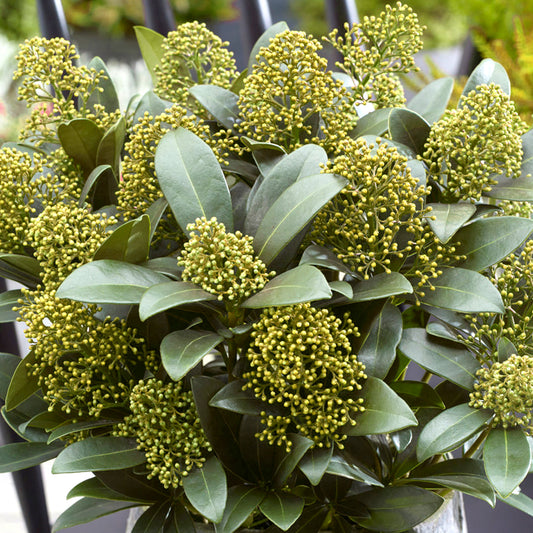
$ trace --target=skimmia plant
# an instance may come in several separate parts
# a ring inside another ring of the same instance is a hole
[[[0,274],[23,285],[0,295],[0,320],[23,322],[31,350],[24,359],[0,353],[0,386],[5,421],[26,441],[0,447],[0,469],[8,472],[55,458],[53,472],[93,472],[93,476],[72,489],[70,497],[81,497],[55,523],[55,531],[125,508],[144,507],[133,533],[260,530],[311,533],[322,531],[407,532],[436,512],[453,491],[461,491],[494,505],[498,498],[533,515],[533,502],[518,489],[531,467],[533,420],[533,276],[530,204],[533,200],[533,135],[515,112],[506,71],[492,60],[483,60],[469,79],[457,107],[448,106],[453,79],[436,80],[407,102],[398,76],[412,69],[423,31],[411,9],[400,4],[324,39],[340,56],[333,73],[320,53],[324,44],[279,22],[259,38],[244,72],[238,73],[228,46],[199,23],[186,23],[165,37],[145,28],[136,28],[140,47],[154,80],[154,90],[133,99],[125,112],[120,111],[113,84],[100,58],[80,66],[74,47],[62,40],[33,39],[22,45],[15,77],[32,113],[18,139],[0,148]]]

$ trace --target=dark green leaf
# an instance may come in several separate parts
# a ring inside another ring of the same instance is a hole
[[[457,343],[460,342],[460,338],[458,338],[457,332],[447,324],[439,320],[435,320],[427,323],[426,330],[429,335],[434,336]]]
[[[111,426],[118,422],[115,420],[109,420],[101,419],[94,421],[95,420],[90,421],[71,423],[65,425],[61,425],[53,430],[50,434],[48,441],[49,444],[56,440],[68,435],[89,429]]]
[[[138,503],[128,502],[112,501],[90,498],[83,498],[75,503],[60,515],[53,526],[52,533],[58,531],[95,520],[98,518],[129,508],[138,506]]]
[[[401,339],[403,327],[401,311],[396,307],[387,302],[373,322],[369,333],[358,353],[358,360],[365,365],[365,372],[367,375],[383,379],[389,371],[396,356],[396,349]]]
[[[168,207],[168,203],[164,197],[159,198],[147,209],[145,214],[149,216],[150,222],[150,242],[153,238],[160,221]]]
[[[161,533],[163,527],[171,504],[167,501],[154,504],[150,507],[139,517],[130,533]]]
[[[188,90],[197,101],[221,124],[228,129],[233,129],[238,118],[240,111],[238,105],[239,96],[233,92],[216,85],[195,85]]]
[[[315,245],[311,245],[305,249],[300,260],[300,264],[308,264],[318,266],[352,275],[352,276],[356,276],[342,261],[338,259],[336,255],[327,248]]]
[[[350,133],[351,138],[356,138],[367,135],[375,135],[379,136],[387,131],[389,123],[389,116],[393,108],[380,108],[382,109],[377,109],[359,118],[356,126]]]
[[[461,96],[465,96],[480,85],[488,85],[492,83],[499,85],[506,94],[510,95],[511,89],[509,78],[503,66],[491,59],[483,59],[470,75],[465,85]],[[460,100],[459,107],[464,106],[464,100]]]
[[[124,117],[121,116],[118,121],[113,124],[105,133],[98,146],[96,158],[97,165],[110,165],[118,176],[119,171],[119,166],[121,153],[124,142],[126,131],[126,123]]]
[[[168,374],[173,380],[177,381],[187,374],[188,371],[201,361],[203,357],[212,351],[214,347],[222,341],[223,337],[215,333],[207,331],[187,330],[182,330],[178,331],[174,331],[166,336],[161,343],[161,357],[163,365]]]
[[[354,302],[359,302],[379,299],[401,294],[412,293],[414,288],[403,275],[397,272],[391,272],[390,274],[384,273],[378,274],[367,280],[360,281],[353,284],[354,294],[352,300]]]
[[[373,531],[388,532],[404,531],[422,522],[438,510],[445,500],[438,495],[417,487],[400,486],[375,489],[360,494],[356,497],[367,509],[370,513],[370,518],[356,518],[357,523],[364,527]]]
[[[189,473],[189,475],[183,478],[183,487],[188,500],[195,509],[206,518],[212,522],[217,523],[221,521],[223,516],[227,498],[227,485],[225,472],[222,466],[215,456],[211,456],[204,464],[201,468],[196,468]]]
[[[33,350],[31,350],[24,359],[19,359],[19,363],[12,377],[5,399],[5,406],[8,411],[15,408],[39,390],[38,380],[37,376],[28,374],[28,365],[35,364],[35,355]]]
[[[505,503],[533,517],[533,499],[523,493],[513,494],[504,499],[498,498]]]
[[[131,263],[140,263],[146,261],[148,258],[150,239],[150,218],[146,215],[142,215],[141,217],[127,222],[117,228],[102,244],[96,252],[93,259],[96,260],[109,259]]]
[[[390,113],[388,125],[392,140],[403,144],[413,149],[418,154],[423,154],[425,143],[431,128],[424,118],[414,111],[404,108],[393,108]]]
[[[265,496],[265,492],[262,488],[255,486],[249,486],[237,485],[229,488],[227,502],[221,522],[215,526],[216,533],[232,533],[238,529],[253,512]]]
[[[312,485],[316,486],[321,480],[327,469],[333,453],[333,446],[320,448],[316,447],[307,451],[307,452],[298,465],[301,470],[309,480]]]
[[[281,529],[285,531],[290,528],[293,523],[297,520],[303,511],[304,501],[303,499],[287,492],[268,492],[260,504],[259,507],[263,514]]]
[[[159,65],[164,53],[164,50],[162,46],[164,40],[164,36],[146,27],[139,26],[135,26],[134,29],[138,44],[145,63],[152,77],[153,84],[156,85],[158,80],[157,76],[155,72],[155,67]]]
[[[260,179],[267,175],[271,172],[274,167],[283,159],[286,154],[285,150],[282,146],[275,144],[266,142],[256,141],[248,137],[240,137],[241,141],[252,153],[253,158],[261,175]],[[256,180],[254,185],[254,189],[258,188],[261,184],[260,180]]]
[[[458,243],[455,254],[466,256],[466,260],[461,263],[461,267],[477,271],[481,271],[494,264],[506,257],[522,244],[526,240],[533,230],[533,221],[525,218],[512,216],[500,216],[496,217],[484,218],[475,221],[462,228],[456,233],[454,240]]]
[[[62,444],[55,444],[49,445],[44,442],[17,442],[0,446],[0,473],[13,472],[35,466],[56,457],[65,446]]]
[[[258,227],[254,240],[254,246],[259,257],[268,264],[274,260],[286,244],[290,242],[327,202],[345,186],[346,182],[345,178],[331,174],[320,174],[299,180],[285,190],[268,211]]]
[[[96,56],[89,62],[87,66],[94,69],[99,72],[104,71],[104,76],[100,78],[98,85],[99,88],[104,89],[101,91],[98,89],[92,92],[87,102],[87,107],[92,107],[94,111],[95,104],[102,105],[107,112],[112,113],[121,108],[116,89],[113,82],[110,74],[105,63],[101,58]]]
[[[483,459],[487,476],[492,485],[501,497],[506,498],[518,487],[528,473],[531,462],[531,453],[529,444],[526,436],[521,428],[496,428],[491,430],[485,442],[483,450]]]
[[[172,504],[172,508],[162,533],[197,533],[194,523],[190,514],[180,502],[174,501]]]
[[[533,202],[533,177],[529,177],[523,175],[517,178],[510,178],[503,176],[496,177],[497,185],[492,186],[491,190],[486,193],[486,196],[496,199],[523,202]]]
[[[210,406],[219,408],[243,414],[259,415],[263,412],[268,412],[272,406],[255,397],[250,388],[243,390],[244,381],[238,380],[233,380],[221,388],[213,397],[209,403]]]
[[[329,299],[332,295],[331,290],[325,277],[318,269],[310,265],[304,264],[280,274],[268,282],[263,289],[243,302],[241,306],[247,308],[262,308],[274,306],[282,306],[324,299]]]
[[[327,466],[326,473],[352,480],[365,483],[365,484],[373,486],[383,486],[382,484],[373,473],[350,461],[343,455],[334,452]]]
[[[14,311],[12,307],[19,307],[18,300],[22,298],[22,294],[21,290],[10,290],[0,293],[0,323],[4,323],[11,322],[15,321],[18,316],[18,312]]]
[[[91,171],[86,180],[83,188],[79,198],[78,204],[81,208],[84,206],[90,193],[93,188],[101,179],[106,180],[116,181],[116,177],[115,179],[112,168],[110,165],[105,164],[97,166]]]
[[[411,443],[413,439],[413,431],[409,428],[407,428],[390,434],[391,441],[398,452],[400,453],[404,452]],[[391,383],[391,387],[394,391],[393,383]]]
[[[329,282],[329,286],[331,290],[342,295],[349,301],[353,296],[353,289],[349,282],[343,281],[338,280]]]
[[[442,274],[437,278],[431,281],[434,291],[427,287],[423,287],[425,295],[419,299],[425,304],[464,313],[476,313],[487,312],[504,313],[504,308],[501,296],[497,288],[491,283],[489,279],[475,271],[455,267],[442,269]]]
[[[308,176],[319,174],[322,168],[321,166],[327,162],[327,155],[323,148],[312,144],[303,146],[280,159],[273,166],[258,185],[251,193],[249,197],[245,225],[245,234],[254,235],[268,210],[286,189],[297,181]]]
[[[456,449],[467,440],[474,435],[491,419],[493,415],[491,411],[474,409],[467,404],[461,404],[446,410],[435,417],[425,426],[420,435],[417,446],[417,456],[419,461],[423,461],[437,454],[441,454]]]
[[[445,406],[441,398],[429,384],[419,381],[404,380],[391,383],[390,387],[413,408],[426,407],[430,407],[444,409]]]
[[[143,321],[152,316],[163,311],[189,303],[212,300],[216,300],[216,296],[205,291],[195,284],[187,282],[165,282],[151,287],[144,293],[140,302],[139,311],[139,316]]]
[[[415,426],[418,424],[417,420],[407,403],[398,396],[386,383],[379,379],[373,377],[369,377],[362,389],[358,394],[358,397],[363,398],[364,411],[355,416],[356,425],[347,428],[346,433],[349,435],[367,435],[385,433],[396,431],[406,427]]]
[[[64,473],[107,470],[118,470],[138,465],[144,463],[146,459],[144,453],[138,450],[136,440],[119,437],[92,437],[75,442],[64,449],[54,462],[52,469],[53,473]]]
[[[120,494],[131,501],[145,501],[152,502],[164,499],[167,495],[162,485],[156,479],[148,480],[144,475],[136,473],[135,468],[112,471],[98,471],[93,474],[107,487],[111,490]]]
[[[428,84],[409,101],[407,108],[416,112],[420,115],[431,125],[440,118],[446,109],[453,90],[454,80],[452,77],[443,77],[435,80]]]
[[[0,398],[5,400],[9,386],[11,380],[13,375],[21,360],[20,357],[11,354],[5,353],[0,352]]]
[[[139,303],[147,287],[169,281],[166,277],[152,270],[133,264],[112,260],[100,260],[83,265],[72,272],[59,287],[56,293],[57,297],[92,303]]]
[[[40,264],[35,258],[23,255],[4,253],[0,253],[0,276],[20,283],[28,287],[33,288],[37,286],[41,281],[40,277],[41,269]]]
[[[141,500],[132,500],[132,498],[108,488],[100,479],[93,477],[83,481],[71,489],[67,495],[67,499],[73,498],[86,497],[117,501],[138,501],[139,503],[148,504],[152,501],[143,499]]]
[[[247,69],[248,69],[248,74],[252,74],[253,70],[253,66],[257,63],[257,57],[262,47],[268,47],[271,39],[275,37],[276,35],[285,31],[289,29],[285,21],[281,21],[269,27],[259,38],[254,45],[251,52],[249,57]]]
[[[65,123],[60,124],[57,129],[57,133],[62,146],[66,153],[78,164],[79,164],[87,175],[97,166],[97,157],[98,147],[103,136],[102,130],[98,127],[96,123],[88,119],[82,118],[77,118]]]
[[[426,206],[431,207],[431,211],[426,219],[431,228],[437,237],[442,243],[446,243],[471,217],[475,213],[476,209],[475,205],[468,203],[447,204],[437,203],[431,203]]]
[[[291,434],[290,439],[292,445],[289,453],[283,453],[283,457],[278,464],[273,477],[273,486],[282,487],[284,486],[287,480],[305,454],[314,443],[313,441],[298,434]]]
[[[468,390],[473,390],[476,372],[480,369],[480,364],[469,351],[457,343],[453,343],[434,337],[429,336],[423,328],[409,328],[404,331],[399,347],[400,351],[409,358],[424,368]]]
[[[233,214],[230,193],[223,172],[217,159],[211,148],[201,139],[191,132],[183,128],[167,132],[157,146],[155,158],[155,169],[161,188],[180,227],[185,231],[188,224],[194,222],[197,218],[206,217],[208,220],[215,216],[219,223],[223,223],[228,232],[233,231]]]
[[[522,144],[523,154],[521,166],[521,176],[526,176],[529,174],[533,174],[533,129],[529,129],[526,133],[522,135]]]

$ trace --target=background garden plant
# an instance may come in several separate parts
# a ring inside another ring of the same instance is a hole
[[[498,498],[533,515],[533,502],[518,489],[531,467],[532,363],[530,319],[531,265],[532,135],[509,99],[510,82],[502,65],[485,59],[471,76],[456,107],[448,108],[453,79],[435,80],[407,103],[398,76],[415,68],[411,57],[421,48],[421,29],[411,9],[400,4],[326,39],[344,56],[333,74],[321,56],[321,42],[280,22],[268,30],[254,47],[247,70],[238,74],[226,44],[197,23],[184,24],[166,38],[146,28],[136,28],[140,48],[154,79],[154,90],[134,98],[122,113],[113,84],[100,58],[79,66],[75,49],[63,40],[32,39],[21,46],[19,66],[20,96],[33,110],[18,140],[0,148],[0,274],[24,286],[0,295],[0,319],[24,321],[31,350],[24,360],[0,353],[2,413],[8,424],[27,441],[0,447],[1,470],[18,470],[55,457],[54,472],[93,472],[94,476],[73,488],[69,496],[82,498],[61,515],[54,527],[58,530],[126,508],[145,507],[133,531],[195,531],[198,524],[213,524],[217,533],[253,528],[270,531],[408,531],[438,510],[452,491],[462,491],[493,505]]]

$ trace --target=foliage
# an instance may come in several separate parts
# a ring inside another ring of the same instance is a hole
[[[422,522],[440,507],[451,490],[460,490],[494,505],[496,497],[533,515],[533,501],[516,493],[531,466],[533,337],[531,314],[533,223],[528,205],[533,201],[533,136],[515,110],[505,69],[486,59],[469,78],[456,106],[448,107],[454,80],[436,80],[405,104],[398,76],[414,67],[412,56],[420,47],[421,28],[412,11],[401,4],[325,38],[343,54],[339,74],[328,71],[318,40],[278,23],[259,39],[245,72],[238,74],[225,45],[198,23],[188,23],[166,38],[146,28],[136,29],[140,47],[153,76],[155,90],[134,98],[122,113],[114,86],[101,59],[80,66],[75,48],[63,40],[32,39],[22,46],[19,58],[20,97],[34,110],[16,141],[0,148],[0,275],[22,283],[23,288],[0,295],[0,321],[24,321],[31,350],[23,360],[0,353],[0,391],[5,421],[27,441],[0,447],[0,471],[15,471],[55,457],[53,472],[93,472],[93,476],[70,491],[80,499],[57,519],[56,531],[129,507],[146,507],[133,531],[196,531],[195,524],[215,524],[216,531],[230,533],[248,528],[313,533],[323,530],[404,532]]]

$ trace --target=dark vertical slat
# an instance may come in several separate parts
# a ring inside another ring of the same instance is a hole
[[[165,36],[171,31],[175,31],[176,27],[173,12],[169,0],[143,0],[143,6],[146,26],[151,29]]]
[[[70,40],[70,37],[61,0],[37,0],[37,10],[40,30],[42,36],[48,39],[60,37]]]
[[[268,0],[239,0],[239,6],[241,17],[241,24],[245,42],[249,53],[257,40],[262,34],[267,29],[272,25],[272,18]]]
[[[471,35],[468,35],[463,45],[463,49],[461,58],[458,69],[457,76],[469,76],[478,64],[481,62],[482,58],[481,54],[477,48],[474,43]]]
[[[326,0],[326,12],[329,25],[331,29],[337,28],[342,29],[347,21],[350,25],[360,22],[355,0]]]
[[[44,489],[40,467],[38,466],[12,473],[22,512],[28,533],[50,533],[49,518],[46,503]],[[19,355],[19,349],[13,323],[0,323],[0,352],[4,352]],[[0,416],[0,436],[3,443],[7,444],[23,441],[20,437],[13,432]],[[7,288],[5,280],[0,277],[0,293],[5,292]]]

